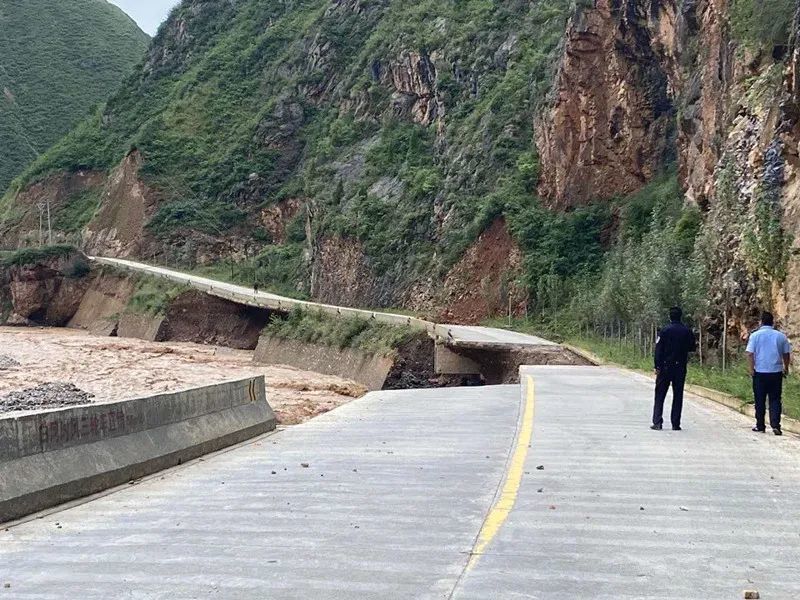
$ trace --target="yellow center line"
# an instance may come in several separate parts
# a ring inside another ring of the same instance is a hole
[[[492,541],[504,524],[515,505],[524,472],[524,468],[533,433],[533,425],[535,400],[534,381],[531,376],[526,376],[526,391],[524,411],[521,426],[512,457],[509,462],[506,479],[500,494],[486,518],[473,548],[467,569],[473,568],[487,547]]]

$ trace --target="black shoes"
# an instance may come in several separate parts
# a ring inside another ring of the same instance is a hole
[[[783,434],[781,428],[773,428],[773,432],[775,436],[782,436]],[[761,433],[765,433],[766,429],[762,429],[756,426],[752,428],[752,431],[755,432]]]
[[[674,431],[682,431],[682,428],[679,426],[673,426],[672,429]]]
[[[652,430],[662,430],[662,425],[654,425],[656,424],[650,426],[651,431]]]

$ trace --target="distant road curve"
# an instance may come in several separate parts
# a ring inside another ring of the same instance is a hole
[[[290,311],[297,308],[318,311],[340,318],[355,318],[400,326],[406,326],[425,331],[434,339],[448,345],[495,349],[546,346],[555,346],[556,344],[538,337],[497,328],[440,324],[410,316],[387,312],[358,309],[300,300],[260,291],[243,286],[125,259],[90,256],[90,260],[98,264],[111,266],[134,272],[144,273],[197,289],[210,295],[243,305],[280,311]]]

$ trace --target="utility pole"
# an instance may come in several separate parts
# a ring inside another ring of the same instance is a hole
[[[726,370],[727,362],[727,341],[728,319],[728,312],[727,305],[724,312],[723,321],[723,327],[722,350],[722,368],[723,374]]]
[[[50,202],[49,197],[46,202],[47,212],[48,237],[48,246],[53,244],[52,236],[51,217],[50,206]]]
[[[45,208],[44,204],[40,202],[36,205],[39,212],[39,247],[42,247],[44,243],[43,222]]]

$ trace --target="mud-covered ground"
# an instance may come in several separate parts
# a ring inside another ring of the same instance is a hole
[[[279,366],[263,366],[252,363],[252,352],[188,343],[169,342],[156,343],[124,338],[98,337],[80,331],[56,328],[20,328],[0,327],[0,351],[10,366],[0,371],[0,396],[46,383],[70,383],[95,396],[95,402],[116,401],[162,392],[176,391],[254,375],[265,375],[269,401],[283,425],[296,424],[333,409],[363,395],[367,391],[359,384],[335,377]]]

